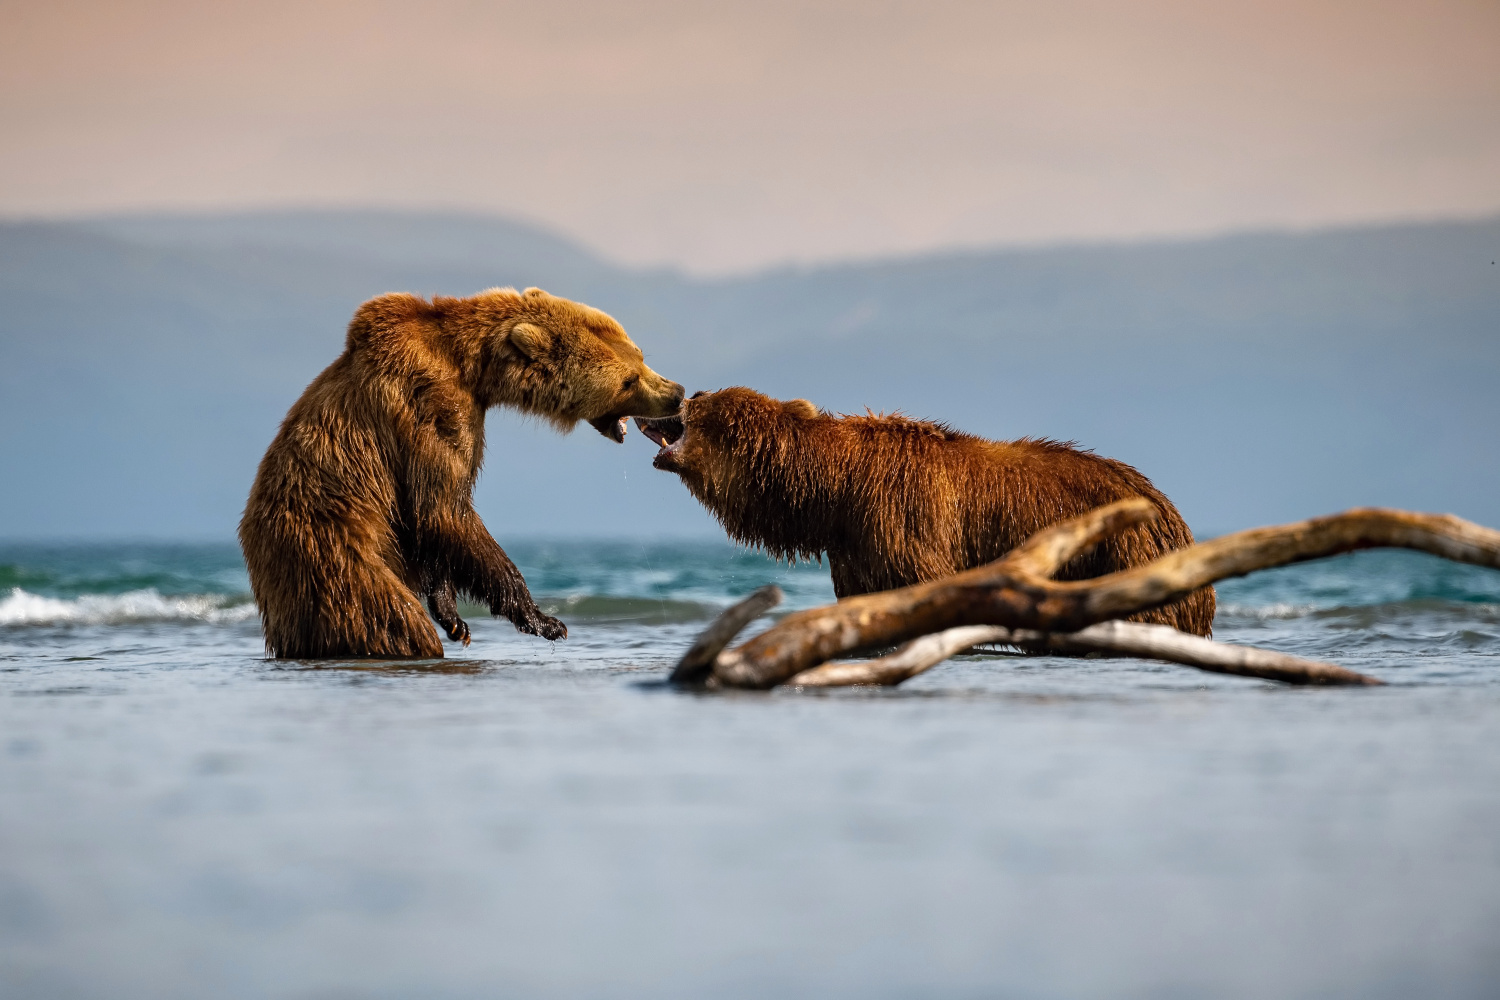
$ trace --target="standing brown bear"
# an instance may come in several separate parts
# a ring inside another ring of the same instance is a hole
[[[500,404],[543,417],[564,431],[584,419],[618,443],[630,416],[660,417],[678,412],[684,389],[652,371],[617,321],[598,310],[532,289],[520,293],[506,287],[463,299],[387,294],[361,305],[349,326],[344,351],[295,402],[260,465],[238,532],[271,657],[279,658],[377,657],[441,658],[443,645],[419,602],[422,594],[450,637],[468,642],[468,627],[457,615],[456,591],[464,591],[524,632],[556,640],[567,635],[565,624],[540,612],[517,568],[490,535],[472,506],[472,490],[483,458],[485,411]]]
[[[1131,466],[1056,442],[1028,439],[999,443],[900,416],[833,416],[805,400],[777,401],[741,386],[711,393],[695,393],[677,417],[637,421],[647,436],[662,446],[652,464],[676,474],[737,541],[762,548],[777,558],[819,558],[826,552],[836,593],[840,598],[933,580],[994,561],[1044,527],[1123,498],[1141,496],[1157,505],[1161,518],[1111,538],[1063,568],[1059,579],[1083,579],[1146,563],[1164,552],[1193,544],[1193,535],[1172,503]],[[1214,589],[1206,586],[1176,603],[1136,616],[1135,620],[1167,624],[1186,632],[1209,636],[1215,607]]]

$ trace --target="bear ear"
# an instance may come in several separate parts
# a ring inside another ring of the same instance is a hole
[[[519,323],[512,328],[509,337],[510,343],[522,354],[532,360],[537,360],[547,352],[551,343],[551,336],[543,328],[527,323]]]
[[[538,287],[529,287],[522,293],[523,297],[546,297],[550,294]]]
[[[820,415],[818,408],[808,400],[799,398],[785,402],[783,406],[786,411],[804,419],[813,419]]]

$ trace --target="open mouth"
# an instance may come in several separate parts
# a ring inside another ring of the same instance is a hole
[[[588,422],[604,436],[618,443],[623,443],[626,436],[628,424],[628,418],[624,416],[604,416]]]
[[[662,418],[635,417],[636,425],[646,437],[661,447],[652,463],[656,468],[672,471],[672,461],[680,450],[685,434],[685,426],[681,417],[676,415]]]

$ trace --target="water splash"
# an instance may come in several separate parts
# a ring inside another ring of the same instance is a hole
[[[47,597],[14,586],[7,597],[0,599],[0,625],[13,626],[81,624],[86,625],[134,624],[152,622],[194,622],[216,624],[232,624],[252,619],[256,614],[256,606],[245,597],[201,594],[166,596],[151,588],[111,595],[94,594],[71,598]]]

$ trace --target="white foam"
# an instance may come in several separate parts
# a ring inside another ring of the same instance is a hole
[[[1235,616],[1257,620],[1290,619],[1304,617],[1319,610],[1318,606],[1307,604],[1274,603],[1267,605],[1255,606],[1234,604],[1220,605],[1219,612],[1229,616]]]
[[[253,603],[230,604],[227,598],[215,595],[189,595],[166,597],[154,589],[138,590],[116,595],[85,595],[72,599],[62,599],[33,594],[19,588],[12,588],[9,595],[0,600],[0,625],[111,624],[121,624],[158,621],[198,622],[224,624],[245,621],[257,615]]]

